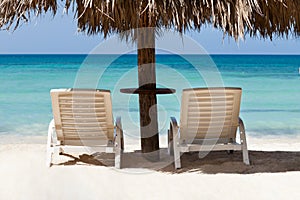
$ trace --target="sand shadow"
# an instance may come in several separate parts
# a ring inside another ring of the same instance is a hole
[[[113,155],[113,154],[99,154],[98,156],[98,152],[97,154],[87,155],[89,154],[84,154],[80,155],[77,157],[73,155],[65,153],[60,153],[60,156],[65,156],[69,158],[69,160],[67,161],[56,164],[57,165],[66,165],[64,166],[71,165],[86,164],[90,165],[105,166],[110,166],[112,162],[113,161],[110,161]],[[100,160],[104,160],[104,162],[102,161]],[[101,156],[100,158],[99,155]]]
[[[251,165],[246,167],[242,161],[242,152],[235,152],[231,155],[224,151],[212,152],[205,157],[200,159],[197,152],[191,153],[184,153],[181,157],[182,169],[174,170],[173,157],[168,155],[166,149],[161,149],[159,162],[152,162],[143,157],[140,151],[130,152],[124,152],[122,159],[122,168],[127,169],[142,168],[149,169],[160,172],[175,174],[181,173],[196,172],[207,174],[227,173],[242,174],[265,173],[274,173],[283,172],[300,171],[300,152],[276,151],[249,151],[249,154]],[[91,155],[84,154],[77,157],[67,154],[62,155],[67,156],[72,160],[58,164],[61,165],[66,165],[85,164],[102,166],[113,167],[114,165],[114,154],[99,153]]]
[[[227,152],[221,151],[219,152],[212,152],[205,157],[201,159],[199,159],[198,153],[187,153],[183,154],[181,158],[182,168],[177,170],[174,169],[174,165],[172,164],[161,169],[162,172],[180,173],[189,172],[196,172],[208,174],[226,173],[243,174],[266,173],[274,173],[296,171],[300,171],[300,152],[274,151],[249,151],[249,155],[251,163],[250,167],[246,165],[242,162],[242,152],[235,152],[232,154],[227,154]]]

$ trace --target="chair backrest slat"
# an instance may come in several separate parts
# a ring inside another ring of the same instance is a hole
[[[196,88],[194,89],[189,89],[183,90],[181,109],[180,124],[181,129],[180,134],[180,139],[189,143],[196,139],[202,140],[207,139],[222,139],[222,142],[228,140],[228,142],[235,140],[239,117],[241,96],[242,91],[241,88]]]
[[[56,130],[59,141],[64,144],[81,145],[88,141],[92,141],[93,144],[98,145],[106,144],[108,140],[113,140],[114,128],[113,124],[112,107],[110,92],[109,91],[95,90],[82,90],[60,89],[51,89],[52,106]]]

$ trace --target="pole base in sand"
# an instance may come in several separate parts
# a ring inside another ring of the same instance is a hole
[[[157,162],[160,161],[160,150],[155,151],[146,153],[142,153],[142,156],[149,161],[153,162]]]

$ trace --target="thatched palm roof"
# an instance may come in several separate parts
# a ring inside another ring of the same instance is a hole
[[[142,17],[144,22],[143,26],[174,28],[179,32],[183,32],[188,29],[200,30],[201,26],[207,24],[211,24],[215,27],[221,29],[226,33],[236,38],[243,37],[247,32],[251,35],[258,35],[271,38],[275,35],[286,36],[292,34],[296,36],[300,35],[300,0],[75,0],[63,0],[67,10],[72,7],[76,10],[76,18],[78,21],[78,27],[81,31],[85,31],[89,34],[103,33],[105,37],[110,33],[115,32],[121,32],[140,27]],[[28,20],[32,14],[40,15],[44,12],[51,11],[55,14],[57,10],[57,0],[0,0],[0,27],[8,29],[12,27],[17,27],[22,20]],[[74,6],[69,6],[74,2]]]

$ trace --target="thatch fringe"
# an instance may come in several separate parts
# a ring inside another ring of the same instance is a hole
[[[248,32],[251,36],[258,35],[271,38],[275,35],[284,36],[288,36],[292,34],[296,36],[300,36],[300,1],[290,0],[175,0],[90,0],[71,0],[75,3],[76,13],[76,18],[78,21],[78,28],[82,31],[92,34],[103,33],[104,37],[113,32],[122,32],[143,26],[173,28],[180,32],[190,29],[200,30],[202,25],[211,24],[215,27],[221,29],[226,33],[236,39],[241,38]],[[13,24],[17,27],[21,19],[28,19],[32,11],[38,15],[51,9],[55,15],[57,4],[55,0],[3,0],[0,5],[0,27],[10,28]],[[64,0],[67,10],[70,6],[70,0],[66,0]]]
[[[6,26],[5,29],[9,30],[14,23],[14,28],[17,28],[22,20],[26,22],[30,19],[30,15],[33,14],[38,15],[42,13],[42,11],[47,12],[48,10],[52,10],[53,14],[55,14],[57,9],[57,4],[56,0],[1,0],[0,3],[0,28]]]
[[[268,36],[272,39],[272,35],[281,36],[285,36],[287,37],[291,35],[300,36],[300,0],[260,0],[259,5],[262,15],[255,12],[252,14],[250,22],[253,28],[249,31],[251,36],[256,35],[260,35],[264,37]]]

